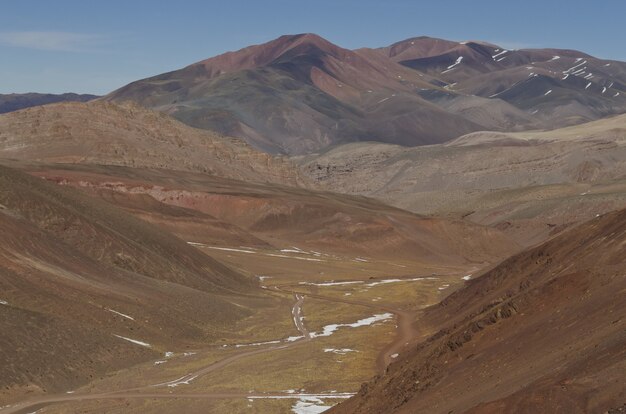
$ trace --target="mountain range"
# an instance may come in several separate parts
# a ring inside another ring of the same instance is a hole
[[[384,48],[347,50],[313,34],[283,36],[270,42],[227,53],[192,64],[182,69],[133,82],[107,95],[104,99],[114,101],[132,101],[169,114],[189,125],[244,139],[253,146],[268,152],[297,155],[348,142],[373,141],[412,146],[446,142],[466,133],[482,130],[505,131],[567,126],[623,112],[626,108],[626,63],[599,59],[581,52],[556,49],[510,50],[484,42],[455,42],[425,37],[409,39]]]

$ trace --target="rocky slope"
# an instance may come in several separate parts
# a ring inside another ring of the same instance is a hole
[[[357,396],[333,409],[329,413],[526,413],[546,412],[561,413],[619,412],[626,398],[623,373],[626,368],[626,281],[624,277],[626,246],[626,209],[596,218],[541,245],[510,258],[451,295],[439,304],[427,309],[417,322],[426,338],[389,367],[384,375],[363,386]]]

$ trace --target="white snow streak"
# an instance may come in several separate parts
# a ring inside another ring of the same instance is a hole
[[[495,60],[497,57],[502,55],[508,52],[508,50],[504,50],[492,56],[492,60],[493,59]]]
[[[333,353],[341,355],[346,355],[347,353],[354,352],[359,352],[357,351],[352,349],[346,348],[342,349],[326,348],[324,350],[325,353]]]
[[[443,74],[448,72],[452,70],[462,62],[463,58],[461,55],[460,57],[458,57],[454,64],[451,65],[447,67],[447,70],[445,70],[441,73]]]
[[[172,387],[176,387],[180,385],[189,385],[189,383],[198,377],[198,375],[188,374],[175,380],[163,383],[153,385],[153,387],[165,386]]]
[[[130,320],[135,320],[134,318],[130,316],[115,310],[108,308],[104,308],[108,311],[116,314]]]
[[[144,347],[151,348],[151,345],[147,343],[129,338],[114,334],[112,335],[119,338]]]

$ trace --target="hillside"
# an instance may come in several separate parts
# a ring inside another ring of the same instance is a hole
[[[166,115],[129,104],[121,105],[104,102],[66,103],[37,107],[0,116],[0,157],[23,160],[89,164],[118,165],[188,171],[197,171],[218,176],[264,182],[275,182],[294,185],[303,183],[295,167],[286,159],[267,155],[251,148],[242,141],[189,127]]]
[[[510,258],[424,312],[416,323],[425,338],[388,368],[384,375],[363,386],[357,396],[333,409],[328,413],[411,413],[418,412],[441,413],[532,413],[541,412],[566,413],[619,412],[626,398],[623,377],[625,366],[626,333],[625,266],[623,258],[626,252],[626,209],[596,218],[545,243]]]
[[[238,322],[251,315],[253,307],[276,304],[271,298],[262,296],[255,282],[187,244],[163,229],[139,220],[120,209],[70,188],[65,188],[0,165],[0,228],[3,235],[0,242],[0,328],[3,333],[0,343],[0,396],[59,391],[91,381],[113,371],[150,359],[167,350],[184,348],[218,340]]]

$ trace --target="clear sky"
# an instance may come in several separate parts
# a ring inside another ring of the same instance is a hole
[[[134,80],[172,70],[223,52],[270,40],[282,34],[314,32],[341,46],[349,48],[382,46],[411,37],[425,35],[456,40],[485,40],[510,48],[543,47],[574,48],[602,58],[626,60],[626,0],[446,0],[290,0],[204,0],[13,0],[0,2],[0,93],[46,92],[51,93],[71,92],[103,94]]]

